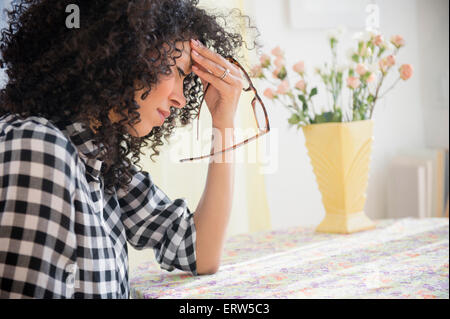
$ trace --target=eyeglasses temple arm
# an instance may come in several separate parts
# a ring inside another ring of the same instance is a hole
[[[207,83],[205,90],[203,94],[202,100],[199,107],[197,118],[197,140],[198,142],[199,132],[199,119],[200,115],[201,107],[205,98],[207,90],[208,90],[210,83]]]

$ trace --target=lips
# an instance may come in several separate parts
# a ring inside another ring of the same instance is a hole
[[[157,109],[163,116],[166,120],[167,117],[169,117],[170,113],[171,112],[160,110],[161,109]]]

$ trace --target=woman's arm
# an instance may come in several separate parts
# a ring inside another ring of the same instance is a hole
[[[232,201],[234,184],[234,150],[223,153],[214,155],[210,160],[206,184],[204,191],[194,215],[194,220],[196,231],[196,252],[197,270],[198,274],[211,274],[217,272],[220,265],[220,260],[224,242],[227,226],[232,205]],[[233,146],[234,140],[234,125],[228,125],[227,128],[213,126],[212,147],[212,151],[219,151],[227,147]]]
[[[232,204],[234,177],[234,150],[211,157],[205,189],[194,215],[194,222],[196,229],[196,250],[197,272],[201,274],[210,274],[218,270],[228,222]],[[220,151],[225,148],[233,146],[234,140],[234,118],[244,84],[242,71],[223,57],[207,48],[199,42],[191,41],[193,64],[192,68],[195,74],[199,76],[205,88],[207,82],[211,85],[205,95],[205,100],[212,117],[213,129],[212,151]],[[230,71],[224,74],[225,70]]]

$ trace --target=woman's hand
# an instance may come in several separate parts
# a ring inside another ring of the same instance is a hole
[[[243,87],[243,80],[241,70],[223,57],[205,47],[198,41],[198,45],[191,39],[191,55],[193,59],[193,72],[199,76],[205,88],[208,82],[210,84],[205,99],[207,105],[212,117],[213,127],[220,128],[234,127],[234,119],[238,103]],[[222,79],[221,78],[227,68],[231,72]]]

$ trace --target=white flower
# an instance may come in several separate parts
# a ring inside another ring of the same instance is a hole
[[[358,41],[359,42],[364,41],[362,42],[367,42],[371,39],[374,34],[372,31],[369,31],[367,30],[363,32],[358,32],[353,35],[353,39]]]
[[[347,31],[345,26],[341,25],[336,28],[337,29],[332,29],[327,32],[327,35],[328,39],[335,38],[333,39],[340,40],[342,37],[346,32]]]

